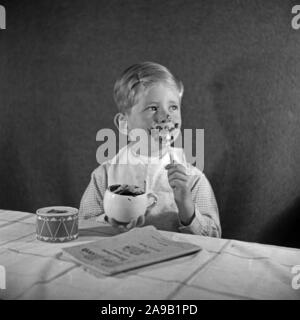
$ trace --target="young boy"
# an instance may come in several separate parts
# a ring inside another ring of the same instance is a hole
[[[90,182],[82,198],[80,206],[80,216],[86,219],[99,215],[98,220],[104,220],[123,231],[138,226],[151,224],[158,228],[163,230],[196,234],[207,236],[221,237],[221,230],[218,209],[212,188],[206,177],[200,170],[186,162],[182,148],[176,148],[170,147],[170,137],[173,142],[180,133],[181,123],[181,101],[183,93],[183,84],[175,78],[167,68],[156,63],[144,62],[132,66],[125,70],[121,76],[116,82],[114,89],[114,98],[119,110],[115,118],[117,121],[119,130],[129,136],[129,144],[120,150],[116,157],[103,163],[92,173]],[[150,208],[143,217],[124,225],[112,219],[107,219],[103,207],[103,196],[108,186],[115,184],[130,184],[142,186],[144,181],[147,181],[147,191],[152,191],[159,197],[155,206]],[[145,144],[147,148],[143,150],[135,148],[136,142],[131,136],[136,129],[143,130],[147,133]]]

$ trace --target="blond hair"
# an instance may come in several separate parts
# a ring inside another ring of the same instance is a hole
[[[124,71],[120,77],[116,82],[114,86],[114,99],[117,106],[120,112],[124,113],[129,112],[132,107],[136,102],[137,97],[141,89],[147,89],[157,83],[165,83],[171,86],[173,86],[178,90],[180,98],[182,98],[184,87],[181,81],[177,80],[171,72],[165,67],[157,63],[151,62],[142,62],[131,66]]]

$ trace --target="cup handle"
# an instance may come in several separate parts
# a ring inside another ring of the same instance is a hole
[[[153,202],[149,205],[148,204],[147,209],[149,209],[155,206],[158,200],[158,198],[156,194],[152,193],[148,193],[147,195],[148,199],[151,198],[153,198]]]

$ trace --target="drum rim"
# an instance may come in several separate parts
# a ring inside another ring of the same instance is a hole
[[[65,206],[51,206],[47,207],[39,208],[36,212],[37,215],[44,217],[63,217],[70,216],[78,214],[78,209],[73,207]],[[52,209],[61,210],[66,210],[69,212],[65,213],[48,213],[46,212]]]

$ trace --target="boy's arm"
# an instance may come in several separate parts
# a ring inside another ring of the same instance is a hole
[[[192,193],[192,198],[195,210],[193,218],[189,225],[185,226],[183,225],[179,227],[180,231],[186,233],[199,234],[199,235],[215,237],[221,237],[221,228],[220,224],[218,208],[216,200],[211,186],[205,175],[201,172],[196,178],[191,189]]]
[[[107,181],[107,177],[105,169],[102,165],[91,173],[91,179],[88,186],[83,195],[81,201],[80,205],[79,214],[80,219],[90,219],[94,217],[98,216],[104,213],[103,202],[103,197],[106,189]]]

